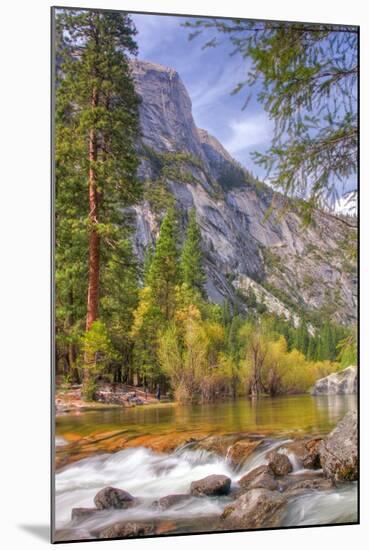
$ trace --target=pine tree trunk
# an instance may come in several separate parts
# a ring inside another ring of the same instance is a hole
[[[69,373],[71,377],[71,382],[79,384],[80,382],[80,378],[76,364],[77,360],[77,355],[76,344],[71,341],[68,345],[67,355],[69,367]],[[72,287],[68,294],[68,302],[70,310],[67,320],[68,332],[72,330],[75,321],[73,313],[72,314],[74,300]]]
[[[89,246],[89,261],[87,307],[86,326],[86,332],[91,329],[92,324],[98,319],[99,299],[100,267],[100,236],[98,232],[99,214],[99,195],[97,185],[96,169],[95,164],[97,160],[97,138],[95,129],[91,129],[89,136],[89,176],[88,181],[89,203],[89,221],[90,225]],[[86,351],[84,360],[86,367],[84,370],[84,383],[87,384],[90,378],[90,367],[94,361],[94,357],[90,357]],[[98,106],[98,96],[97,91],[95,88],[92,94],[91,105],[93,109]]]

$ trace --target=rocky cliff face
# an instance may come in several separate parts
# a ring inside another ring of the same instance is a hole
[[[139,175],[145,182],[145,199],[136,209],[136,225],[134,244],[137,253],[142,259],[146,247],[155,242],[164,210],[153,198],[160,182],[161,192],[173,197],[181,215],[182,230],[186,226],[189,210],[194,206],[202,235],[207,276],[206,289],[210,300],[220,304],[225,298],[246,309],[253,299],[264,304],[270,310],[291,318],[297,323],[301,311],[330,313],[338,322],[349,324],[356,321],[356,263],[352,256],[352,244],[356,239],[355,231],[324,213],[317,213],[308,228],[302,228],[300,216],[294,210],[281,214],[282,198],[265,185],[255,181],[230,155],[218,141],[206,131],[196,127],[191,112],[191,100],[178,74],[173,70],[156,64],[135,60],[131,66],[137,92],[141,98],[140,116],[142,135],[140,150],[142,158]]]

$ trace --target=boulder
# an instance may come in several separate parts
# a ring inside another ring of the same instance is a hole
[[[353,394],[357,393],[357,366],[350,366],[339,372],[331,374],[317,381],[312,390],[312,395],[326,395],[349,394]]]
[[[215,475],[210,475],[202,479],[191,482],[190,491],[191,495],[196,496],[214,496],[225,495],[230,492],[231,480],[230,478],[224,475],[217,475],[213,474]]]
[[[357,430],[357,411],[350,411],[345,416],[338,424],[336,428],[325,439],[320,442],[319,449],[320,459],[321,465],[326,476],[337,481],[350,481],[357,480],[358,476],[358,453]]]
[[[269,464],[268,462],[269,469],[273,474],[277,476],[281,476],[286,475],[291,472],[293,468],[291,463],[287,455],[277,451],[275,451],[270,454],[269,459]]]
[[[137,500],[129,493],[123,490],[116,488],[110,487],[106,487],[99,491],[94,498],[94,502],[97,509],[124,509],[129,508],[136,504]]]
[[[256,488],[261,488],[271,490],[278,490],[279,486],[273,474],[267,465],[261,465],[242,477],[238,482],[241,488],[241,492],[245,492],[243,491]]]
[[[248,491],[243,494],[231,504],[224,509],[221,518],[229,529],[245,529],[277,526],[279,523],[279,513],[287,499],[277,491],[271,491],[267,489],[256,488]]]
[[[240,467],[243,463],[262,442],[262,440],[240,440],[231,445],[228,450],[227,455],[227,459],[233,467]]]
[[[97,508],[77,507],[78,508],[73,508],[71,514],[71,519],[74,520],[80,521],[88,518],[95,514],[97,512],[98,512]]]
[[[182,503],[190,499],[192,495],[186,494],[171,494],[173,495],[168,495],[157,500],[153,502],[153,507],[161,510],[165,510],[174,506]]]
[[[98,538],[102,539],[109,538],[125,538],[146,536],[150,536],[156,534],[156,530],[154,522],[128,521],[120,521],[106,527],[101,530],[98,534]]]
[[[307,491],[322,491],[331,489],[335,486],[333,480],[322,477],[317,477],[315,478],[293,481],[289,484],[285,492],[286,496],[296,496],[303,493]]]

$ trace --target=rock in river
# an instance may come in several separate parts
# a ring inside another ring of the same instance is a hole
[[[323,491],[331,489],[334,487],[334,483],[331,479],[327,479],[323,477],[310,478],[312,479],[299,480],[292,482],[286,490],[285,494],[288,496],[295,496],[306,492],[307,491]]]
[[[283,446],[287,451],[288,455],[292,453],[296,461],[301,468],[312,469],[320,469],[319,445],[322,439],[321,437],[316,437],[311,439],[306,440],[297,440],[287,444]]]
[[[202,479],[191,482],[190,491],[191,495],[196,496],[212,496],[225,495],[229,493],[231,484],[231,479],[224,475],[217,475],[213,474],[215,475],[210,475]]]
[[[192,495],[184,494],[171,494],[173,495],[168,495],[157,500],[153,502],[153,507],[161,510],[165,510],[172,507],[182,503],[190,499]]]
[[[315,395],[326,395],[349,394],[353,394],[357,393],[357,366],[350,366],[339,372],[330,374],[330,375],[318,380],[315,384],[311,394]]]
[[[238,482],[241,488],[242,493],[246,490],[257,488],[261,488],[271,490],[278,490],[279,486],[271,471],[267,465],[261,465],[242,477]]]
[[[338,424],[336,428],[328,435],[326,439],[322,440],[319,446],[320,462],[326,476],[337,481],[350,481],[357,480],[358,476],[358,455],[357,432],[357,411],[350,411],[345,416]]]
[[[237,441],[229,447],[227,454],[227,459],[233,467],[238,467],[242,465],[244,461],[248,458],[257,447],[261,445],[262,441],[261,439],[257,440],[246,439]]]
[[[72,509],[71,515],[71,519],[77,521],[84,520],[89,518],[97,512],[98,512],[97,508],[77,507]]]
[[[241,495],[236,501],[225,508],[221,517],[224,521],[227,527],[231,529],[243,529],[267,527],[277,526],[279,521],[279,517],[278,513],[286,501],[285,497],[277,491],[272,491],[265,489],[252,489]]]
[[[269,468],[273,473],[273,474],[277,476],[281,476],[286,475],[292,471],[292,465],[287,455],[276,451],[275,451],[270,454],[269,461]]]
[[[116,488],[110,487],[106,487],[99,491],[94,498],[94,502],[97,509],[125,509],[131,507],[137,503],[136,499],[126,491]]]
[[[147,536],[154,535],[156,532],[155,524],[152,522],[147,522],[133,521],[129,522],[125,521],[115,523],[101,530],[98,534],[98,538],[102,539],[109,538],[125,538],[143,536]]]

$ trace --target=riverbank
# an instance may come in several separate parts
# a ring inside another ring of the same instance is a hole
[[[114,384],[102,383],[98,385],[95,401],[84,401],[81,394],[82,385],[76,385],[60,386],[56,388],[55,399],[55,409],[57,415],[72,412],[79,412],[91,410],[112,408],[113,407],[123,407],[127,408],[144,405],[158,404],[159,402],[153,394],[143,388],[118,383]],[[164,397],[164,402],[169,401]]]

